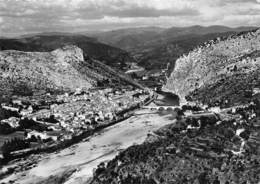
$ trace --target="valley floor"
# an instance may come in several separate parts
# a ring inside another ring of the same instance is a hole
[[[62,180],[60,177],[67,176],[65,184],[80,183],[84,183],[92,177],[93,169],[97,167],[98,164],[112,159],[122,150],[134,144],[141,144],[146,138],[148,133],[153,131],[165,125],[172,123],[174,118],[172,114],[163,114],[159,115],[149,110],[139,110],[134,114],[136,115],[120,123],[105,129],[84,141],[61,151],[51,154],[46,154],[36,161],[35,165],[30,169],[22,172],[14,173],[0,182],[10,182],[22,184],[39,183],[57,183]],[[33,156],[28,159],[33,158]]]

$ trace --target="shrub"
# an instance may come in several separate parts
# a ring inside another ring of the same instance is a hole
[[[43,131],[47,131],[49,130],[47,126],[36,122],[34,120],[26,118],[25,118],[19,121],[19,130],[29,129],[34,130],[41,132]]]

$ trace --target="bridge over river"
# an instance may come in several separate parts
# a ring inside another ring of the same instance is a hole
[[[149,106],[144,106],[140,107],[143,109],[156,110],[173,110],[177,108],[180,108],[180,106],[151,106],[147,105]]]
[[[107,161],[114,158],[118,153],[120,151],[134,144],[140,144],[146,139],[147,135],[163,126],[164,126],[173,122],[175,118],[172,113],[164,113],[163,115],[158,112],[153,112],[149,106],[146,106],[142,109],[135,111],[136,116],[133,116],[128,119],[110,127],[106,128],[81,142],[61,151],[49,154],[45,154],[38,156],[31,155],[30,157],[25,160],[18,161],[16,164],[22,165],[25,163],[32,162],[34,166],[29,168],[28,170],[18,171],[1,181],[0,182],[9,182],[23,184],[34,184],[47,183],[51,184],[55,179],[59,179],[65,175],[69,175],[69,178],[67,178],[65,184],[71,184],[78,183],[76,184],[87,183],[92,176],[93,170],[99,163]],[[163,101],[167,101],[167,97],[165,97],[161,93],[155,102],[163,105]],[[175,108],[176,101],[170,105]],[[169,104],[165,104],[165,108],[169,106]],[[6,167],[2,169],[8,169]]]

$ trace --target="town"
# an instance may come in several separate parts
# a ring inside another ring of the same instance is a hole
[[[2,103],[1,106],[3,117],[0,124],[0,141],[1,153],[0,158],[5,161],[13,158],[20,157],[32,153],[38,153],[42,151],[57,149],[68,146],[85,137],[98,128],[105,127],[129,116],[129,112],[149,100],[152,96],[151,92],[140,89],[129,89],[129,87],[114,89],[111,88],[87,90],[77,89],[72,93],[66,93],[58,95],[54,95],[48,94],[30,97],[18,97],[7,103]]]

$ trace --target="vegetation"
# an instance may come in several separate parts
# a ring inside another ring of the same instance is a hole
[[[0,126],[0,136],[1,134],[5,135],[10,134],[16,131],[16,129],[11,127],[9,124],[5,123],[1,123]]]
[[[246,104],[252,100],[253,88],[260,88],[260,82],[259,78],[260,74],[260,71],[255,71],[255,72],[248,74],[241,74],[239,73],[232,76],[228,76],[224,77],[216,82],[217,83],[206,85],[201,88],[194,91],[188,96],[189,100],[194,101],[199,101],[210,106],[231,107],[229,106]]]
[[[38,123],[31,119],[25,118],[23,119],[22,119],[19,121],[19,125],[18,130],[22,130],[27,129],[35,130],[41,132],[50,130],[48,128],[48,127],[40,123]]]
[[[148,183],[146,182],[167,184],[172,182],[175,183],[228,183],[241,183],[246,182],[253,183],[257,183],[260,179],[256,168],[260,165],[260,152],[255,148],[259,147],[259,143],[254,142],[251,138],[252,135],[259,135],[259,131],[255,130],[254,120],[243,119],[247,122],[236,126],[235,124],[236,120],[226,120],[219,123],[217,119],[213,120],[202,116],[200,119],[186,119],[178,121],[176,124],[169,125],[155,132],[161,138],[154,142],[146,142],[141,145],[132,146],[122,152],[111,161],[105,167],[99,167],[96,171],[92,182],[96,184],[100,183],[104,184],[113,183]],[[247,141],[242,154],[236,155],[232,151],[239,151],[241,144],[240,138],[235,135],[236,130],[242,127],[246,130],[240,136]],[[189,125],[194,126],[199,120],[203,125],[198,130],[186,129]],[[239,114],[247,113],[257,106],[240,109]]]
[[[222,111],[218,114],[207,112],[197,112],[191,115],[183,116],[177,119],[175,123],[166,126],[153,133],[156,139],[142,144],[129,147],[118,155],[105,166],[95,172],[92,184],[147,183],[156,183],[165,184],[174,183],[178,184],[187,183],[205,184],[236,183],[240,184],[249,183],[259,183],[260,179],[259,171],[260,159],[260,133],[259,129],[260,123],[260,95],[259,90],[254,90],[254,88],[259,88],[259,56],[258,52],[260,30],[252,32],[248,32],[225,39],[221,38],[210,41],[178,60],[176,68],[169,79],[167,85],[168,89],[181,95],[189,100],[211,106],[224,107],[232,107]],[[191,110],[192,111],[201,111],[202,109],[198,106],[189,106],[187,105],[182,107],[181,111]]]
[[[5,110],[7,109],[5,109],[0,106],[0,121],[4,119],[8,119],[10,117],[19,117],[19,113],[15,111]]]
[[[16,138],[13,139],[8,141],[7,141],[4,143],[1,149],[4,157],[7,158],[8,158],[10,153],[14,151],[25,149],[30,147],[30,143],[28,141]]]

